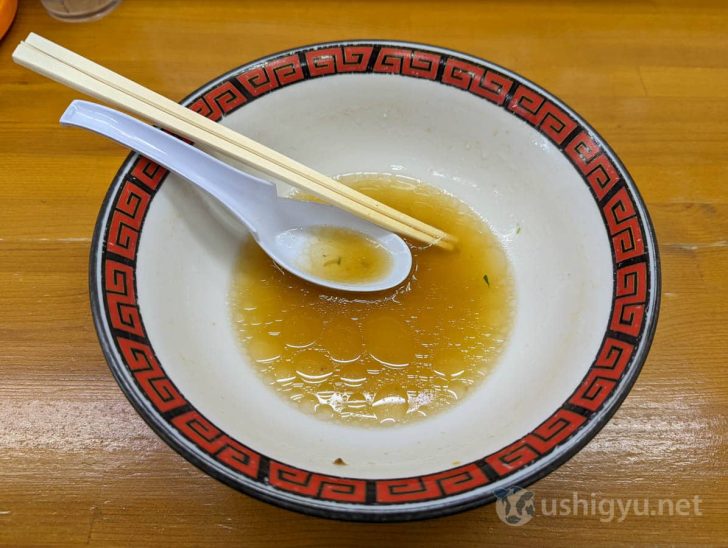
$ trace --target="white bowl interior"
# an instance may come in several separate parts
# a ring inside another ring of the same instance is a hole
[[[171,175],[153,201],[145,223],[138,254],[137,289],[146,329],[162,366],[184,395],[204,415],[233,438],[276,460],[313,471],[364,478],[390,478],[431,473],[481,458],[525,435],[554,412],[578,385],[596,355],[608,322],[613,281],[609,243],[598,208],[581,177],[550,141],[509,113],[465,92],[432,82],[396,76],[365,74],[321,78],[286,87],[257,100],[225,118],[223,123],[327,174],[382,172],[406,175],[443,188],[465,201],[484,218],[505,246],[515,274],[517,296],[516,317],[508,345],[493,373],[471,395],[448,411],[414,424],[384,428],[348,427],[302,414],[261,382],[240,348],[232,326],[228,300],[234,265],[245,232],[222,221],[219,212],[186,183]],[[347,468],[332,464],[337,457],[346,460]]]

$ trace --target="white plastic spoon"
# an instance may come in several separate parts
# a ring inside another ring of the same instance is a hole
[[[312,283],[338,290],[368,292],[383,290],[396,286],[406,278],[412,266],[412,256],[407,244],[397,235],[335,207],[317,203],[277,197],[275,185],[235,169],[169,134],[113,109],[85,101],[76,100],[71,103],[60,119],[61,124],[84,128],[105,136],[143,155],[203,189],[229,209],[245,226],[263,250],[284,269]],[[319,236],[316,230],[322,227],[335,227],[357,232],[372,240],[390,255],[389,267],[379,278],[358,282],[332,281],[308,271],[302,257]]]

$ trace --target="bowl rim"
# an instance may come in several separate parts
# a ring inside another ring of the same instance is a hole
[[[186,96],[180,103],[189,107],[209,92],[234,77],[287,56],[296,55],[305,63],[304,53],[333,48],[362,47],[402,49],[409,51],[411,63],[415,51],[439,55],[437,71],[442,75],[445,59],[460,60],[483,68],[485,74],[492,71],[512,80],[502,107],[510,105],[514,92],[522,87],[535,93],[543,99],[537,110],[550,103],[573,120],[576,126],[558,148],[563,155],[567,143],[573,142],[580,135],[577,130],[586,135],[596,152],[590,159],[582,157],[585,164],[603,155],[616,171],[617,178],[606,196],[622,182],[629,195],[643,237],[646,291],[640,332],[635,338],[634,350],[609,394],[595,411],[587,415],[574,431],[532,462],[501,478],[487,477],[481,488],[466,492],[471,496],[454,498],[447,494],[434,500],[388,504],[372,504],[370,494],[365,504],[354,504],[313,499],[278,489],[265,482],[267,470],[253,482],[243,482],[191,449],[157,411],[131,379],[115,343],[102,290],[103,274],[101,266],[106,250],[106,240],[113,204],[125,179],[141,157],[132,151],[118,170],[104,198],[95,224],[89,260],[89,282],[90,302],[95,329],[107,363],[122,391],[137,412],[160,438],[182,456],[204,472],[229,486],[250,496],[286,509],[320,517],[352,521],[391,522],[411,521],[446,516],[494,502],[500,489],[524,488],[553,471],[576,454],[605,426],[629,393],[643,366],[653,342],[659,315],[661,291],[661,269],[655,231],[644,201],[627,169],[601,135],[576,112],[554,95],[528,79],[506,68],[481,58],[448,48],[407,41],[379,39],[355,39],[316,43],[279,51],[240,65],[211,80]],[[616,280],[618,263],[612,246],[613,289],[610,319],[613,315],[616,299]],[[587,185],[587,172],[578,172],[576,160],[570,159],[572,165]],[[370,74],[374,53],[370,53],[368,70],[355,74]],[[519,114],[522,121],[538,131],[538,127]],[[516,442],[521,441],[546,424],[546,420],[540,426]],[[379,480],[360,480],[367,483],[367,491],[372,491],[370,483]],[[592,365],[582,380],[583,385],[592,369]],[[133,290],[136,294],[136,278],[132,277]],[[602,345],[610,332],[608,325]],[[332,75],[342,74],[337,67]],[[605,214],[597,198],[597,207]],[[606,230],[610,242],[613,236]]]

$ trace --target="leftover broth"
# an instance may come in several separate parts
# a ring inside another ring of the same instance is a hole
[[[408,241],[413,254],[413,269],[408,279],[394,289],[373,293],[341,292],[314,285],[278,268],[251,238],[243,244],[236,269],[231,298],[234,325],[243,347],[263,381],[301,411],[338,422],[361,425],[394,424],[420,419],[455,405],[488,375],[503,350],[513,320],[514,286],[509,264],[502,246],[481,218],[466,204],[443,191],[417,181],[386,175],[342,176],[341,181],[374,198],[449,233],[458,238],[457,250],[449,251]],[[329,244],[321,267],[331,267],[347,249],[347,234],[337,242]],[[348,257],[358,257],[349,247]]]

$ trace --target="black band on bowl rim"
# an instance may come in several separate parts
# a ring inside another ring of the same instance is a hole
[[[608,329],[592,364],[579,387],[553,415],[528,434],[499,451],[472,462],[433,474],[396,479],[368,480],[313,473],[270,459],[228,436],[197,411],[166,376],[147,337],[136,299],[136,250],[147,209],[166,176],[166,170],[133,153],[128,156],[107,193],[98,217],[91,247],[89,283],[94,324],[109,367],[127,398],[148,424],[167,444],[202,470],[234,488],[262,500],[292,510],[323,517],[359,521],[407,521],[448,515],[492,502],[496,490],[515,485],[524,487],[551,472],[576,453],[605,425],[627,395],[645,361],[657,325],[660,289],[659,258],[655,235],[646,207],[626,168],[596,131],[560,100],[533,83],[495,64],[447,49],[413,43],[366,40],[323,43],[274,54],[233,69],[187,96],[182,104],[216,120],[273,91],[295,83],[336,74],[379,73],[424,79],[464,90],[506,110],[548,138],[570,162],[587,185],[601,213],[612,248],[614,290]],[[129,196],[139,201],[132,211],[129,207]]]

